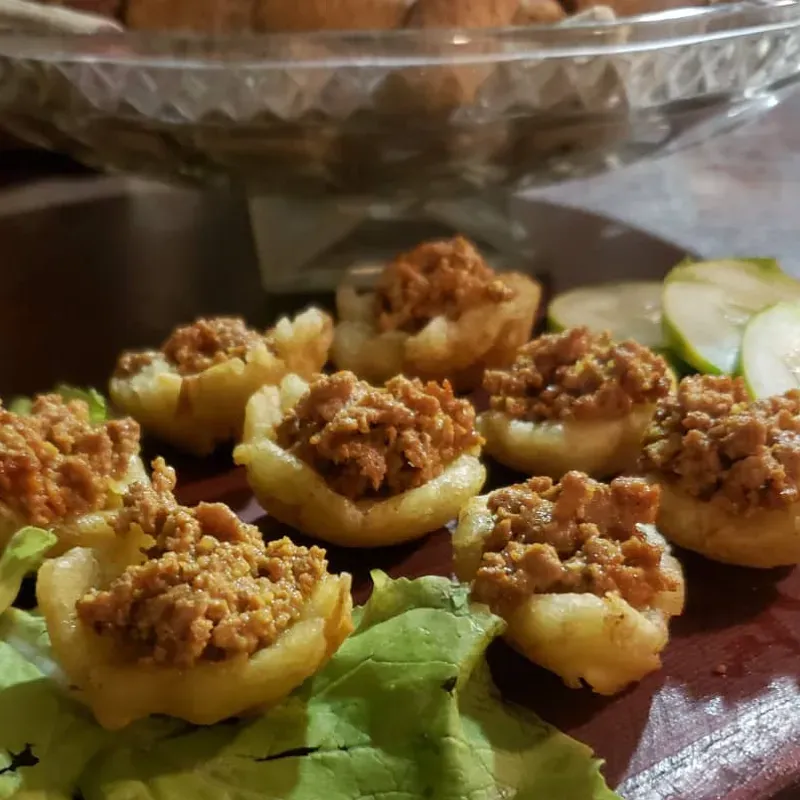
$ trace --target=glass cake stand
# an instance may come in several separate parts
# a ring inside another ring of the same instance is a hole
[[[343,269],[367,282],[385,256],[428,235],[457,230],[482,242],[499,260],[535,258],[537,248],[509,212],[509,199],[521,189],[601,172],[685,147],[741,124],[779,103],[800,80],[800,2],[715,4],[617,20],[601,12],[557,26],[520,27],[497,30],[359,32],[222,37],[101,32],[90,36],[0,34],[0,123],[22,139],[70,154],[90,165],[171,179],[230,184],[246,195],[265,288],[270,291],[331,289]]]

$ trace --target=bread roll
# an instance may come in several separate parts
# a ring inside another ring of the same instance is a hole
[[[192,32],[223,33],[245,32],[253,29],[253,0],[129,0],[125,22],[131,28],[143,30],[180,30]]]
[[[709,5],[705,0],[647,0],[603,0],[602,5],[606,6],[612,10],[620,17],[625,17],[664,11],[676,8],[685,7],[689,5],[698,6]],[[599,5],[598,0],[570,0],[568,5],[572,13],[581,13]]]
[[[255,0],[255,28],[260,31],[288,31],[343,30],[381,30],[402,28],[413,0]]]
[[[513,21],[515,25],[552,24],[560,22],[566,17],[566,12],[563,6],[556,0],[520,0]]]
[[[520,5],[520,0],[417,0],[408,22],[409,27],[438,28],[493,28],[506,26],[512,23]]]

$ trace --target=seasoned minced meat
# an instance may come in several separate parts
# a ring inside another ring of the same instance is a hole
[[[473,245],[463,238],[458,237],[451,240],[423,243],[411,251],[400,255],[384,269],[376,291],[376,309],[378,326],[381,331],[400,330],[410,333],[417,333],[435,317],[444,316],[452,320],[458,319],[465,311],[480,305],[507,301],[514,296],[513,290],[503,282],[487,264]]]
[[[568,472],[558,484],[545,477],[530,478],[527,482],[491,492],[488,499],[488,507],[495,520],[473,587],[475,598],[497,609],[509,609],[534,594],[563,593],[590,593],[601,597],[616,592],[636,609],[648,608],[657,593],[674,587],[674,583],[661,569],[662,550],[647,540],[636,524],[652,524],[656,519],[660,490],[641,479],[619,477],[609,484],[600,483],[579,472]]]
[[[593,333],[583,326],[559,333],[543,335],[520,348],[513,364],[507,369],[486,371],[482,385],[489,395],[491,408],[526,421],[609,419],[624,417],[637,405],[654,403],[670,393],[671,379],[668,366],[664,359],[632,340],[614,343],[608,333]]]
[[[198,318],[194,323],[176,328],[162,346],[160,353],[155,351],[132,351],[123,353],[118,360],[115,375],[119,377],[128,377],[136,374],[155,360],[163,358],[182,375],[188,376],[197,374],[213,366],[235,358],[244,358],[249,349],[269,342],[268,337],[258,331],[248,328],[244,320],[237,317]]]
[[[201,661],[219,661],[243,654],[250,655],[272,644],[295,620],[327,571],[324,549],[299,547],[286,538],[265,544],[257,527],[242,523],[226,505],[202,503],[191,509],[178,505],[172,493],[175,483],[175,473],[160,460],[154,463],[153,485],[137,484],[129,491],[117,523],[117,533],[124,536],[133,522],[156,540],[144,563],[129,567],[107,587],[91,591],[76,604],[80,620],[101,635],[112,637],[122,649],[143,662],[187,668]]]
[[[339,372],[315,380],[295,408],[287,414],[277,429],[277,442],[319,472],[334,491],[354,500],[362,497],[395,495],[424,484],[441,474],[447,465],[463,453],[480,444],[481,440],[475,429],[475,411],[468,401],[456,398],[449,383],[422,382],[398,376],[387,382],[385,389],[375,388],[349,372]]]
[[[87,403],[78,399],[67,402],[57,394],[36,396],[29,415],[18,415],[0,406],[0,502],[21,517],[26,524],[46,527],[54,523],[104,508],[107,502],[110,481],[122,479],[129,469],[131,460],[138,452],[140,432],[138,424],[130,419],[111,420],[100,424],[92,424]]]
[[[714,499],[733,510],[742,511],[759,508],[782,508],[800,500],[800,390],[792,390],[783,395],[752,402],[742,379],[723,376],[690,376],[682,380],[676,396],[660,404],[653,422],[645,436],[641,467],[645,472],[656,473],[675,483],[692,496],[702,500]]]

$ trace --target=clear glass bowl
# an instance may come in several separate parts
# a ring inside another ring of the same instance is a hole
[[[310,249],[320,251],[357,229],[365,221],[431,216],[517,254],[525,235],[504,221],[508,194],[525,187],[596,173],[693,143],[747,120],[778,103],[800,80],[800,2],[740,3],[677,10],[608,22],[575,21],[566,25],[485,30],[294,34],[228,38],[127,33],[83,37],[0,35],[0,121],[16,135],[103,168],[200,181],[234,181],[250,195],[259,251],[279,238],[304,240],[312,230],[323,243]],[[310,223],[288,232],[286,222],[300,214]],[[303,265],[320,253],[290,256]],[[285,282],[289,281],[285,256],[280,256]]]

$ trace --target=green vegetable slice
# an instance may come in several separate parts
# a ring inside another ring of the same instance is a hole
[[[681,265],[670,272],[665,282],[662,298],[665,336],[668,344],[682,360],[702,372],[714,374],[733,374],[738,366],[744,329],[752,316],[770,305],[785,299],[800,298],[800,284],[782,272],[776,262],[762,259],[690,263]]]
[[[750,393],[757,399],[782,394],[788,390],[800,387],[800,302],[781,302],[755,315],[746,326],[742,343],[741,368]]]
[[[35,527],[24,527],[14,534],[0,555],[0,614],[10,607],[18,595],[22,582],[27,574],[36,570],[46,554],[58,540],[51,531]]]
[[[662,326],[662,294],[663,286],[660,281],[635,281],[631,282],[612,283],[578,288],[559,295],[551,302],[548,312],[548,321],[551,328],[558,330],[581,326],[585,326],[595,331],[609,331],[615,340],[632,339],[647,347],[658,349],[665,347]]]

